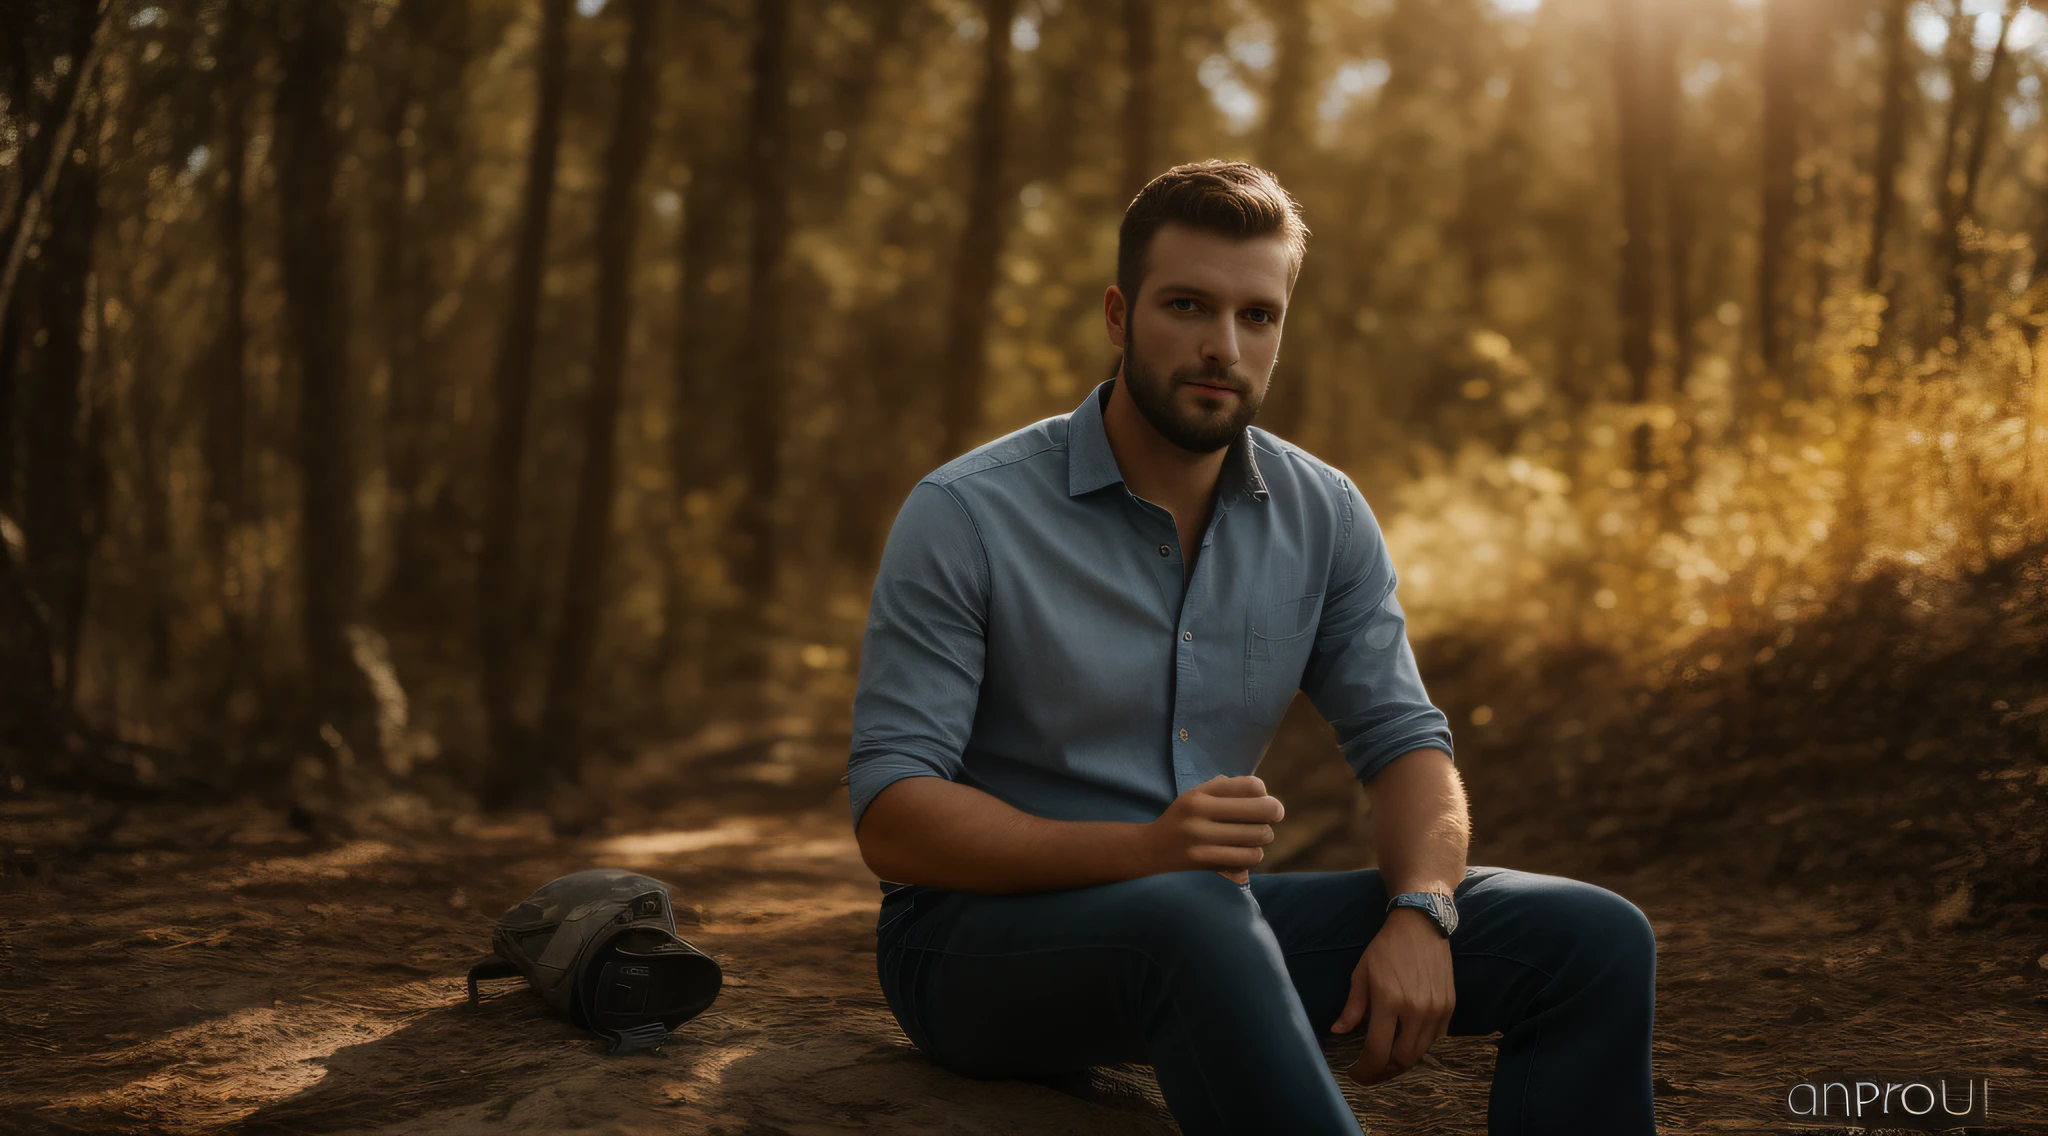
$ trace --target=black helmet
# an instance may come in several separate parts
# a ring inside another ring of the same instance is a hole
[[[659,1050],[670,1031],[710,1006],[723,984],[719,964],[677,935],[668,886],[650,877],[617,869],[596,868],[570,874],[548,883],[500,918],[492,934],[493,953],[472,967],[467,977],[470,1002],[478,1001],[477,981],[524,976],[542,995],[551,1010],[606,1039],[608,1054]]]

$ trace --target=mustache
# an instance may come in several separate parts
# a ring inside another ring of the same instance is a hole
[[[1183,383],[1198,383],[1224,387],[1241,394],[1248,393],[1248,385],[1235,377],[1226,369],[1210,367],[1191,372],[1179,372],[1174,376],[1177,381]]]

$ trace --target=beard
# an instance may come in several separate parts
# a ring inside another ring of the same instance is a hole
[[[1230,445],[1242,436],[1262,405],[1264,392],[1254,394],[1250,380],[1226,368],[1207,366],[1184,368],[1166,376],[1147,366],[1130,345],[1135,342],[1134,322],[1128,329],[1122,371],[1132,401],[1157,432],[1178,447],[1194,453],[1210,453]],[[1193,395],[1192,404],[1181,394],[1187,383],[1209,383],[1229,388],[1235,395]]]

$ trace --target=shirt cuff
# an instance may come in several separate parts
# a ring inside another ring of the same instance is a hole
[[[848,779],[853,823],[856,832],[867,808],[881,791],[897,781],[911,777],[929,776],[951,779],[946,770],[930,760],[902,753],[891,752],[863,758],[850,767]]]

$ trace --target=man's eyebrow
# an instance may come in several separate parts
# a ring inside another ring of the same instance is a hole
[[[1205,300],[1213,300],[1213,294],[1197,286],[1184,284],[1165,284],[1158,289],[1160,293],[1171,293],[1184,294]],[[1282,302],[1268,298],[1252,298],[1250,305],[1276,311],[1284,310]]]

